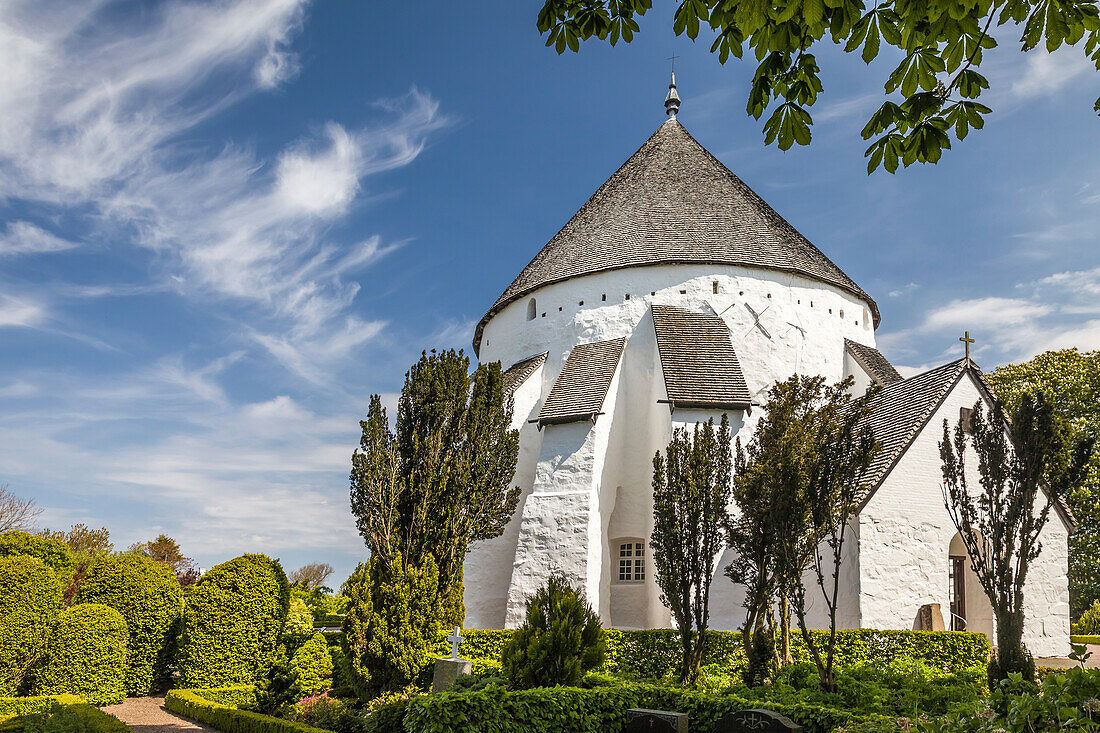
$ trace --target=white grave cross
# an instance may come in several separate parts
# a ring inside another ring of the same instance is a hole
[[[459,647],[464,639],[460,633],[460,627],[456,626],[453,634],[448,636],[446,640],[452,644],[452,653],[451,660],[457,660]]]

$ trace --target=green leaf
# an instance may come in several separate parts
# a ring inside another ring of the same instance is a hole
[[[989,84],[986,78],[973,69],[967,69],[959,74],[957,81],[957,86],[961,95],[967,98],[976,98],[981,94],[981,90],[989,88]]]
[[[861,132],[862,138],[867,139],[873,136],[889,129],[894,125],[896,121],[904,117],[900,107],[892,101],[886,101],[872,116]]]

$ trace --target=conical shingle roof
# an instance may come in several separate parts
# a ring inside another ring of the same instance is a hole
[[[877,305],[866,293],[759,196],[696,141],[676,119],[669,119],[612,175],[525,268],[482,318],[474,334],[474,349],[479,352],[483,326],[506,305],[546,285],[585,275],[623,268],[665,264],[712,264],[746,266],[799,274],[838,287],[867,302],[877,327],[879,320]]]

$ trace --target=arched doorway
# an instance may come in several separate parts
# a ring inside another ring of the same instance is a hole
[[[991,643],[995,643],[993,614],[991,605],[971,565],[971,561],[960,533],[956,533],[950,543],[948,557],[948,602],[949,618],[946,625],[949,629],[954,630],[977,632],[986,634]]]

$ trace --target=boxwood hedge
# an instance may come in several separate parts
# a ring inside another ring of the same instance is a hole
[[[129,634],[125,688],[127,695],[147,696],[158,683],[165,679],[174,635],[181,610],[181,590],[175,575],[167,566],[135,553],[121,555],[104,557],[94,562],[87,571],[77,595],[77,603],[95,603],[108,606],[119,612],[125,620]]]
[[[298,682],[302,691],[307,694],[311,695],[331,688],[333,679],[333,661],[327,646],[326,640],[323,634],[315,633],[312,637],[305,641],[294,653],[290,660],[290,668],[298,673]]]
[[[190,591],[179,648],[178,665],[181,688],[199,688],[255,683],[269,668],[287,616],[290,596],[286,576],[279,562],[260,554],[247,554],[216,566],[206,573]]]
[[[34,731],[65,731],[85,733],[131,733],[131,729],[117,718],[89,704],[78,701],[74,702],[53,702],[48,708],[11,721],[6,725],[5,730],[12,732],[25,730],[29,732]]]
[[[0,557],[0,695],[16,695],[24,692],[27,673],[44,653],[49,632],[62,604],[61,587],[53,571],[40,558],[28,556]]]
[[[0,697],[0,716],[17,715],[15,716],[27,715],[46,711],[56,704],[66,705],[77,704],[84,702],[79,696],[65,694],[55,695],[8,697]]]
[[[128,634],[126,622],[118,611],[105,605],[87,603],[77,605],[61,612],[50,634],[47,653],[42,663],[33,673],[32,692],[37,695],[74,694],[94,705],[103,705],[121,702],[125,698]]]
[[[0,557],[21,556],[36,557],[41,560],[57,575],[59,582],[66,585],[73,571],[74,561],[69,548],[62,542],[19,531],[12,531],[0,534]]]
[[[984,634],[961,632],[933,632],[863,629],[839,631],[837,636],[838,664],[845,666],[867,661],[886,662],[911,659],[944,671],[973,667],[985,667],[989,660],[990,643]],[[681,650],[676,631],[669,629],[626,631],[608,629],[606,633],[608,651],[604,671],[644,679],[656,679],[677,672]],[[499,662],[505,641],[511,636],[513,630],[465,630],[460,655],[472,661],[476,670],[480,663],[490,667]],[[704,665],[715,664],[725,668],[736,668],[744,663],[740,632],[708,631]],[[792,636],[792,651],[795,661],[813,661],[798,633]],[[449,646],[442,642],[435,650],[437,656],[449,656]],[[814,630],[809,633],[818,637],[828,632]]]
[[[236,708],[212,701],[199,694],[206,690],[171,690],[165,698],[165,708],[170,711],[211,726],[225,733],[331,733],[322,729],[299,723]]]

